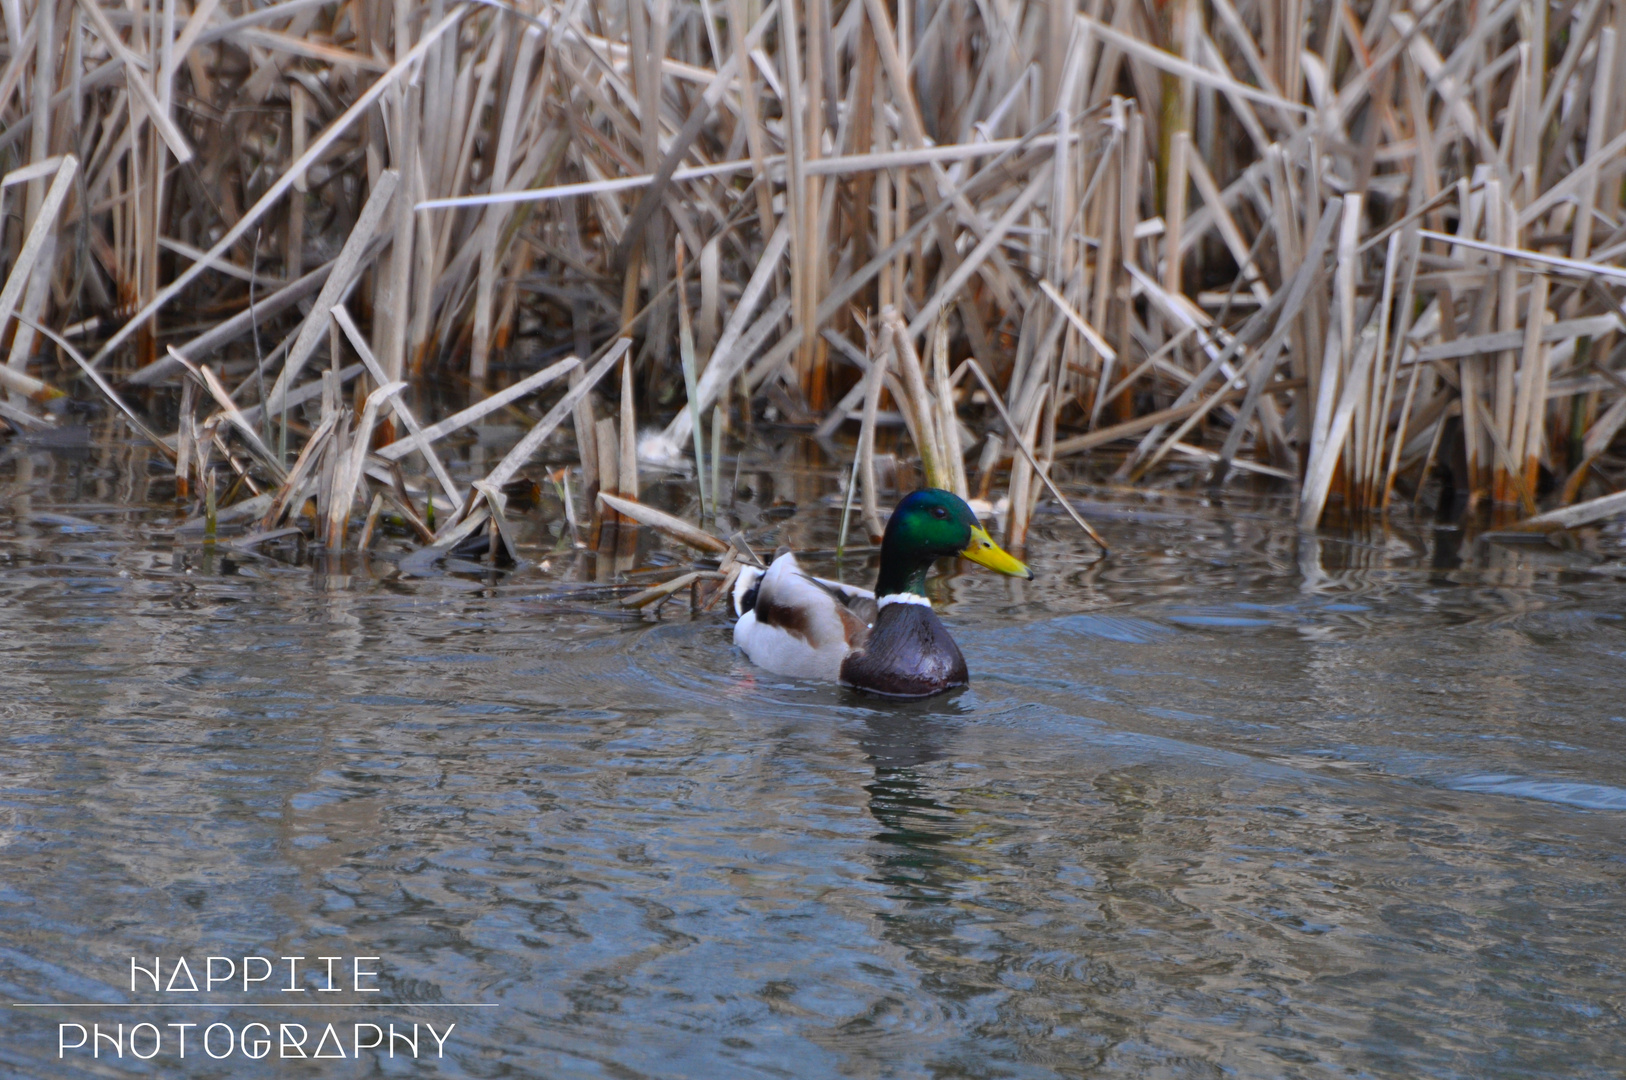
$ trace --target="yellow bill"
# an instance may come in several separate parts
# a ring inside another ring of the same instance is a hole
[[[972,529],[970,542],[960,554],[965,558],[1000,573],[1032,580],[1034,576],[1027,566],[997,545],[983,528],[977,527]]]

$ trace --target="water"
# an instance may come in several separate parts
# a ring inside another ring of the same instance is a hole
[[[1096,495],[1087,508],[1116,550],[1099,564],[1065,518],[1042,514],[1031,551],[1032,585],[974,572],[939,580],[937,600],[974,673],[970,691],[917,704],[887,704],[753,670],[732,646],[726,621],[670,608],[659,622],[624,615],[569,554],[506,576],[394,579],[387,564],[327,569],[176,537],[138,452],[117,444],[77,454],[13,448],[0,469],[0,638],[5,674],[0,721],[0,992],[7,1002],[100,1004],[99,1009],[9,1009],[0,1019],[0,1075],[418,1075],[486,1077],[1619,1077],[1626,1069],[1621,971],[1626,968],[1626,536],[1606,529],[1569,548],[1508,544],[1427,527],[1304,541],[1270,498]],[[442,1051],[317,1062],[163,1053],[149,1060],[59,1049],[59,1024],[224,1023],[335,1025],[348,1057],[355,1022],[456,1024]],[[187,996],[130,989],[130,957],[203,957],[372,956],[384,1010],[295,1009],[270,985]],[[756,507],[793,498],[795,517],[745,515],[765,544],[832,545],[829,476],[781,466],[746,473]],[[639,561],[686,558],[647,547]]]

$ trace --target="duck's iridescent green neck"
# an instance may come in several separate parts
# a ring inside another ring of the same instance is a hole
[[[894,544],[894,537],[889,533],[883,542],[879,573],[874,594],[879,597],[904,593],[926,596],[926,579],[934,558],[931,554],[908,549],[905,544]]]

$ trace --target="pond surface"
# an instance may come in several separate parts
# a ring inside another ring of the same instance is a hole
[[[1618,1077],[1626,1072],[1626,535],[1606,528],[1569,547],[1507,544],[1429,526],[1301,540],[1284,503],[1261,497],[1086,491],[1082,505],[1115,548],[1104,562],[1059,514],[1042,510],[1030,549],[1031,585],[973,571],[935,580],[936,601],[969,661],[974,685],[960,695],[900,706],[766,674],[744,662],[721,615],[628,616],[591,577],[590,556],[528,551],[535,564],[508,575],[400,578],[386,559],[332,573],[224,544],[209,554],[146,489],[140,452],[121,446],[75,455],[12,446],[0,468],[0,991],[7,1002],[97,1005],[0,1014],[0,1075],[379,1075],[603,1077]],[[442,1049],[321,1062],[163,1053],[143,1061],[152,1039],[59,1051],[60,1026],[218,1024],[214,1052],[254,1022],[336,1026],[347,1058],[357,1020],[456,1027]],[[130,956],[197,967],[209,956],[322,957],[368,957],[385,1009],[290,1006],[275,982],[184,996],[130,983]],[[754,507],[795,500],[795,517],[742,513],[757,545],[834,546],[836,480],[816,471],[745,467]],[[874,572],[863,556],[813,565],[861,581]],[[688,557],[647,539],[638,563]]]

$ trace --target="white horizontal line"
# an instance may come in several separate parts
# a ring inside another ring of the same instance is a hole
[[[160,1002],[94,1003],[24,1003],[12,1002],[11,1008],[90,1008],[123,1009],[154,1007],[161,1008],[206,1008],[229,1009],[252,1008],[381,1008],[401,1009],[424,1008],[500,1008],[498,1003],[420,1003],[400,1002],[366,1003],[281,1002],[263,1003],[247,1002],[241,1003]]]
[[[1575,273],[1622,279],[1626,279],[1626,269],[1596,262],[1577,260],[1530,250],[1494,244],[1431,230],[1421,229],[1417,233],[1424,238],[1437,240],[1450,244],[1503,255],[1553,267]]]
[[[803,171],[810,175],[835,175],[902,167],[916,167],[931,164],[994,156],[1023,143],[1022,139],[1000,139],[980,143],[950,144],[913,150],[891,151],[829,157],[806,162]],[[611,193],[647,186],[655,179],[652,173],[633,176],[487,194],[425,200],[416,204],[414,210],[443,209],[548,200],[580,195]],[[743,159],[674,170],[670,180],[678,182],[752,170],[755,166],[751,160]],[[1030,148],[1053,147],[1058,137],[1050,135],[1033,137],[1025,141]],[[783,154],[764,157],[763,168],[769,170],[784,167],[786,159]],[[1069,136],[1068,142],[1076,141],[1076,136]]]

